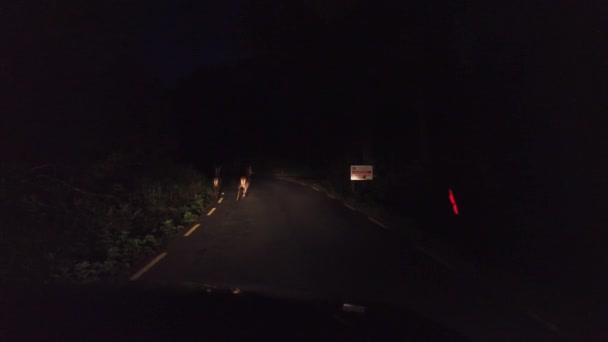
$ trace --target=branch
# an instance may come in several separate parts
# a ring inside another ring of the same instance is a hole
[[[39,169],[45,168],[51,166],[51,164],[44,164],[42,165],[36,166],[31,168],[30,170],[31,172]]]
[[[85,195],[96,197],[106,198],[116,200],[114,201],[121,202],[120,198],[116,197],[117,196],[103,194],[99,194],[88,192],[72,185],[65,181],[52,177],[45,175],[39,175],[36,177],[40,177],[49,179],[55,181],[64,185],[70,188],[74,191],[78,192]]]

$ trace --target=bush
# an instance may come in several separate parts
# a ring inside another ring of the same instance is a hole
[[[184,213],[183,222],[187,224],[195,222],[198,220],[198,216],[189,211],[187,211]]]
[[[6,254],[1,256],[6,264],[0,277],[5,281],[50,280],[86,282],[110,276],[130,265],[139,257],[160,247],[163,241],[173,235],[185,225],[196,221],[209,201],[212,190],[208,180],[191,167],[177,165],[169,159],[156,158],[153,162],[149,162],[145,153],[130,153],[121,152],[111,154],[107,158],[88,165],[56,165],[27,168],[14,165],[0,165],[0,213],[2,220],[0,245]]]

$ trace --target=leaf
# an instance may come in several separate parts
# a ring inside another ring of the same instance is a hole
[[[149,246],[156,247],[160,244],[159,243],[156,238],[152,235],[146,235],[144,239],[145,243]]]

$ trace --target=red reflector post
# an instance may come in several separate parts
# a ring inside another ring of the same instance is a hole
[[[449,189],[449,198],[451,205],[452,203],[452,208],[455,215],[459,215],[459,212],[457,204],[452,189]]]

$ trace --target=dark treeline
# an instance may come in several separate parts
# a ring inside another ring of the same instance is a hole
[[[144,145],[164,138],[168,135],[174,138],[168,116],[165,91],[144,73],[135,73],[134,67],[127,65],[107,66],[102,74],[72,74],[70,69],[56,70],[56,79],[47,80],[38,78],[24,80],[20,82],[27,82],[17,95],[11,99],[3,120],[2,135],[6,142],[2,147],[3,154],[10,160],[14,159],[31,163],[47,163],[61,159],[66,161],[87,160],[103,157],[119,148],[140,144]]]
[[[135,2],[120,3],[114,1],[85,3],[68,0],[56,2],[33,2],[26,4],[8,4],[3,7],[0,27],[5,34],[0,46],[0,79],[0,151],[6,160],[26,161],[30,163],[48,163],[61,159],[68,161],[103,158],[121,146],[133,146],[136,142],[144,140],[143,136],[157,136],[156,129],[169,130],[167,108],[163,106],[165,91],[158,80],[145,65],[136,52],[142,49],[143,25],[136,21],[143,8]]]

